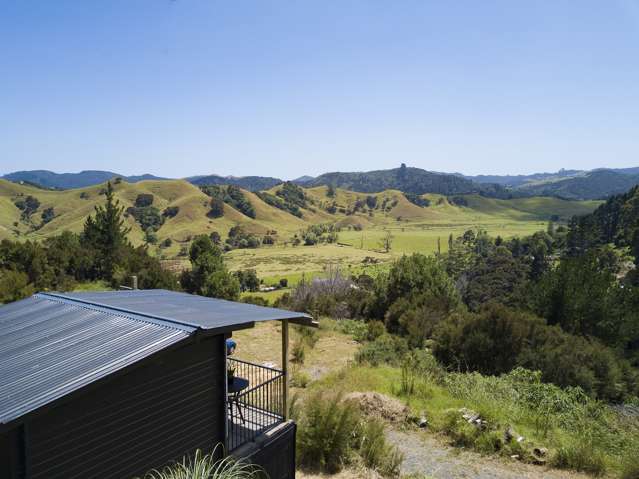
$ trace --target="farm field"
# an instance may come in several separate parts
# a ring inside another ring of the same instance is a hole
[[[307,201],[297,216],[263,201],[257,194],[242,190],[242,194],[254,210],[254,219],[225,203],[223,216],[213,218],[210,214],[210,198],[197,187],[183,180],[158,180],[133,183],[119,181],[114,185],[116,197],[125,209],[132,207],[140,195],[152,196],[152,207],[162,214],[168,207],[177,209],[175,216],[165,217],[156,233],[157,243],[148,245],[150,252],[165,260],[168,267],[179,270],[190,266],[184,255],[195,235],[218,233],[224,242],[231,227],[241,226],[245,231],[258,237],[268,234],[275,238],[275,245],[257,248],[235,249],[226,254],[227,263],[232,270],[253,269],[266,284],[275,284],[285,277],[291,287],[301,279],[321,275],[328,265],[337,266],[346,272],[354,274],[365,272],[372,275],[395,257],[416,252],[430,254],[438,250],[447,251],[449,235],[457,236],[469,229],[485,229],[489,234],[506,238],[528,235],[545,227],[551,218],[559,222],[568,221],[572,216],[589,213],[601,202],[594,201],[569,201],[556,198],[538,197],[505,200],[472,195],[449,197],[433,194],[421,195],[429,204],[425,208],[410,202],[401,191],[391,190],[370,194],[337,189],[329,195],[327,186],[301,189]],[[86,219],[103,200],[104,185],[61,191],[41,189],[33,186],[0,180],[0,239],[41,240],[66,230],[80,232]],[[295,245],[294,236],[300,236],[310,225],[333,224],[339,228],[337,243],[321,243],[311,246]],[[130,214],[125,219],[131,241],[136,245],[144,244],[145,232]],[[40,206],[28,217],[24,217],[16,204],[30,196],[36,198]],[[381,241],[390,231],[393,245],[388,253],[382,249]],[[46,208],[53,208],[53,218],[46,223],[40,218]],[[277,196],[279,186],[267,192]],[[271,300],[282,292],[269,294]],[[374,206],[365,206],[369,200]]]

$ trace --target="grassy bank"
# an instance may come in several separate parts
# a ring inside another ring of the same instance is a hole
[[[533,373],[517,371],[503,377],[485,377],[478,374],[443,373],[433,362],[424,367],[415,364],[402,366],[375,366],[356,364],[335,372],[312,384],[312,389],[354,391],[376,391],[402,400],[408,405],[415,416],[426,416],[431,430],[445,435],[452,445],[476,450],[481,453],[514,456],[525,462],[543,462],[555,467],[583,471],[597,476],[606,475],[628,479],[636,476],[639,471],[633,459],[639,446],[639,420],[621,416],[608,406],[590,399],[576,390],[563,390],[552,385],[540,383]],[[459,411],[463,408],[475,412],[486,423],[480,427],[469,424]],[[542,456],[534,455],[534,448],[549,451]],[[504,437],[507,430],[513,438]],[[519,436],[525,439],[521,442],[516,441]]]

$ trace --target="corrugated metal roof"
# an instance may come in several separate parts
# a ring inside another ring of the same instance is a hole
[[[93,304],[126,311],[209,330],[229,331],[252,326],[255,322],[287,319],[297,322],[309,324],[313,321],[311,316],[302,313],[235,302],[164,290],[133,290],[129,291],[93,292],[70,293],[60,296]]]
[[[115,372],[169,346],[187,338],[196,329],[191,326],[121,311],[111,310],[46,294],[37,294],[30,298],[0,307],[0,423],[8,423],[51,402]]]

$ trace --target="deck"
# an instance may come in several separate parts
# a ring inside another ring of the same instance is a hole
[[[227,450],[231,451],[244,444],[253,440],[260,435],[285,421],[284,420],[283,401],[284,373],[280,370],[243,361],[229,358],[229,367],[233,369],[234,376],[246,383],[245,387],[236,393],[227,394]]]

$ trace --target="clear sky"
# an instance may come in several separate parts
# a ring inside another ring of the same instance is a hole
[[[355,171],[396,167],[401,163],[436,171],[457,171],[469,174],[524,173],[571,168],[639,166],[639,0],[520,0],[391,1],[321,0],[314,1],[116,0],[104,1],[0,0],[0,174],[19,169],[50,169],[58,172],[105,168],[125,175],[146,172],[173,177],[201,174],[266,175],[288,178],[331,171]]]

